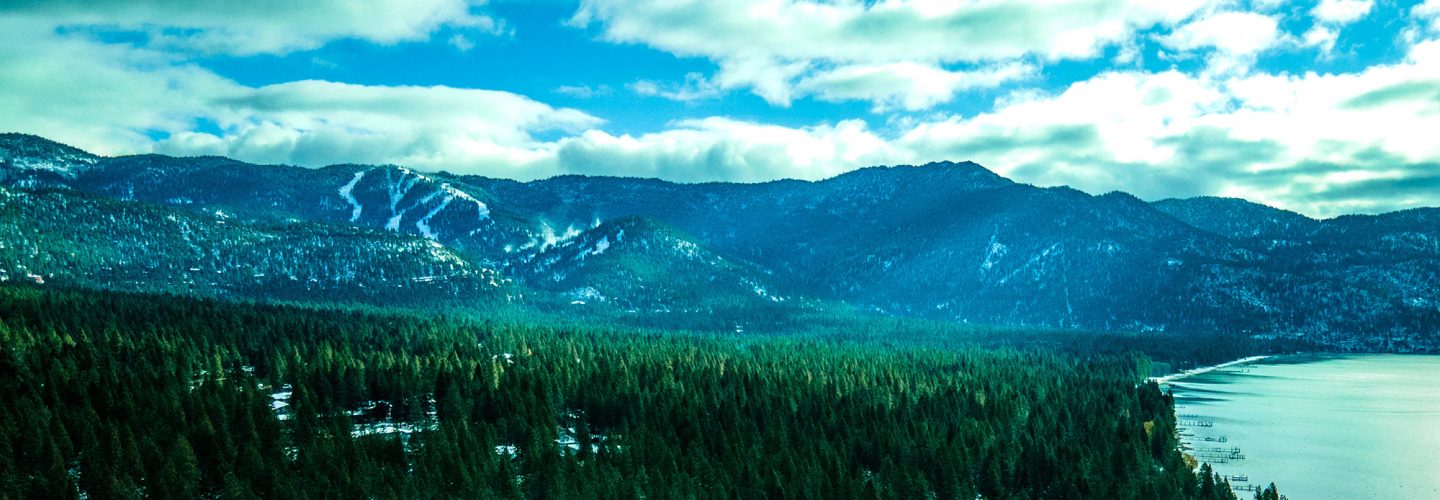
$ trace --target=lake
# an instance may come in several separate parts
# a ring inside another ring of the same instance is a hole
[[[1282,493],[1294,500],[1383,498],[1440,499],[1440,356],[1400,355],[1348,355],[1338,356],[1271,359],[1182,378],[1167,384],[1174,390],[1183,441],[1191,444],[1193,454],[1207,457],[1217,471],[1228,476],[1248,476],[1248,481],[1233,483],[1238,487],[1276,483]],[[1241,498],[1250,498],[1254,493],[1242,492]]]

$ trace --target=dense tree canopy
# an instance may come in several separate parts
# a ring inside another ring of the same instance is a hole
[[[0,462],[0,498],[109,498],[440,497],[559,498],[1234,498],[1225,480],[1187,464],[1175,445],[1173,401],[1143,379],[1146,362],[1136,355],[1089,356],[981,348],[887,345],[816,337],[777,338],[489,323],[482,319],[216,302],[157,295],[63,292],[7,286],[0,289]]]

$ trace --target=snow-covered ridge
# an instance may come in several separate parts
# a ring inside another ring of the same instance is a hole
[[[406,226],[413,226],[415,232],[429,239],[436,240],[442,237],[441,228],[434,225],[437,215],[463,208],[453,202],[462,201],[464,210],[474,210],[476,219],[474,227],[459,228],[464,235],[471,236],[480,231],[482,224],[490,217],[490,209],[485,203],[469,193],[447,182],[442,182],[404,167],[377,167],[367,170],[356,172],[349,182],[338,188],[337,193],[352,209],[350,222],[358,222],[366,207],[358,193],[377,192],[383,195],[385,202],[378,210],[385,215],[384,229],[399,232]],[[384,174],[378,175],[377,170]]]

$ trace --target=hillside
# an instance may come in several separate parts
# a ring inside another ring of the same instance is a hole
[[[235,223],[229,214],[219,211],[205,215],[154,205],[127,202],[71,191],[21,191],[0,187],[0,280],[95,288],[162,292],[253,299],[354,302],[397,305],[505,303],[520,292],[495,270],[478,265],[433,241],[381,232],[360,231],[306,222],[265,225]]]
[[[0,135],[0,179],[17,197],[40,196],[40,187],[87,193],[109,210],[132,206],[164,207],[213,224],[217,211],[233,226],[268,228],[308,224],[347,234],[390,234],[416,245],[426,240],[478,268],[493,269],[530,291],[527,301],[582,315],[599,310],[638,317],[661,311],[790,311],[820,303],[885,315],[1001,325],[1127,331],[1214,331],[1240,335],[1300,337],[1346,348],[1406,351],[1440,349],[1440,226],[1434,209],[1318,220],[1241,200],[1205,198],[1148,203],[1122,192],[1094,195],[1063,187],[1045,188],[1015,183],[971,162],[864,168],[823,181],[680,184],[651,179],[564,176],[529,182],[413,171],[399,166],[338,165],[319,169],[255,165],[222,158],[96,157],[37,137]],[[155,275],[158,284],[178,276]],[[55,224],[70,216],[60,209]]]

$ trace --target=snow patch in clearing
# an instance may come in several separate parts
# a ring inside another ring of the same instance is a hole
[[[405,212],[411,208],[400,209],[399,204],[408,194],[417,182],[423,178],[419,175],[411,176],[412,172],[404,168],[400,168],[400,177],[397,181],[387,170],[386,176],[389,183],[387,189],[389,197],[391,218],[387,221],[386,230],[398,231],[400,222]]]
[[[352,214],[350,220],[351,224],[359,220],[363,207],[353,195],[354,189],[365,175],[365,171],[360,171],[355,173],[351,181],[341,187],[338,191],[341,197],[345,199],[352,208]]]
[[[541,232],[539,236],[540,250],[557,246],[559,243],[568,241],[580,235],[581,231],[571,226],[566,228],[565,232],[557,235],[554,228],[547,223],[542,222]]]
[[[429,239],[434,240],[438,238],[429,225],[430,220],[436,215],[445,209],[456,197],[452,195],[447,195],[442,202],[430,210],[426,215],[416,222],[416,226],[423,236]]]

